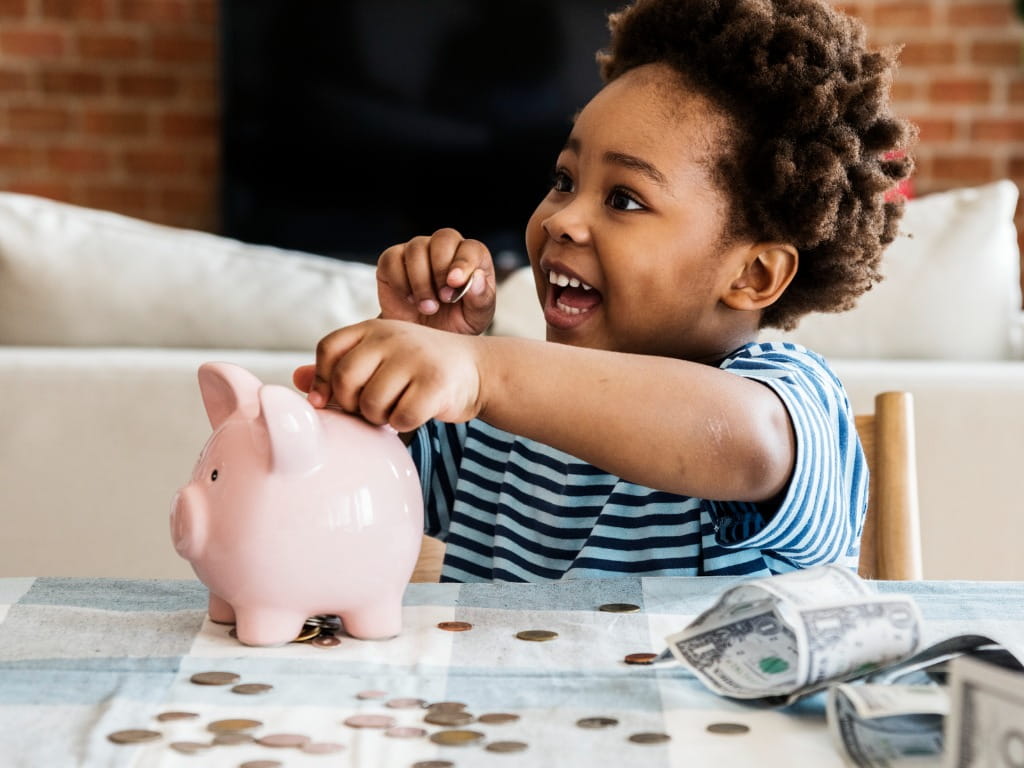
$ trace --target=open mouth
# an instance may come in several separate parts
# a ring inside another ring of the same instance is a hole
[[[578,278],[551,270],[548,274],[548,281],[552,287],[548,294],[548,300],[545,309],[545,316],[548,323],[557,327],[570,327],[581,321],[583,317],[602,303],[602,296],[600,292]]]

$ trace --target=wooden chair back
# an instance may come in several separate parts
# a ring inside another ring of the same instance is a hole
[[[855,421],[870,472],[870,486],[868,508],[862,538],[858,572],[864,578],[886,580],[910,580],[923,578],[922,568],[914,428],[913,399],[909,392],[894,391],[877,394],[874,414],[856,414]]]

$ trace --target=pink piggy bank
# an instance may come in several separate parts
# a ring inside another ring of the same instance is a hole
[[[424,510],[416,468],[397,434],[337,410],[312,408],[301,394],[286,387],[262,384],[251,372],[234,365],[208,362],[199,368],[199,387],[213,431],[197,462],[190,482],[176,493],[171,512],[171,531],[175,548],[209,589],[209,615],[214,622],[236,623],[237,636],[245,645],[284,645],[299,634],[307,617],[323,614],[340,615],[345,631],[356,638],[377,639],[400,633],[402,596],[416,564],[422,538]]]

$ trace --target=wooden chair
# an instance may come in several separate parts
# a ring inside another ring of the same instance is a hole
[[[906,580],[922,578],[912,394],[905,392],[885,392],[875,396],[875,413],[855,415],[855,420],[871,476],[868,509],[862,538],[859,571],[863,578],[886,580]],[[439,580],[445,546],[443,542],[424,535],[421,553],[411,580],[415,582],[435,582]]]
[[[912,394],[894,390],[878,394],[875,399],[875,413],[855,415],[856,426],[866,457],[871,477],[868,508],[861,544],[859,573],[863,578],[886,580],[909,580],[922,578],[922,570]]]

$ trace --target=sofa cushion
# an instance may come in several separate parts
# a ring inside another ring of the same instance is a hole
[[[783,338],[801,343],[828,357],[847,358],[979,360],[996,360],[1021,357],[1019,336],[1021,325],[1020,258],[1013,218],[1019,191],[1011,181],[1000,181],[988,185],[933,194],[908,201],[897,239],[886,249],[881,268],[884,279],[860,298],[855,308],[842,314],[808,314],[790,334],[767,329],[761,334],[764,339]]]
[[[74,206],[27,195],[0,192],[0,343],[9,345],[178,347],[283,350],[312,350],[319,338],[331,330],[378,314],[374,266],[251,244],[203,233],[157,225],[111,213]]]
[[[795,341],[833,358],[997,360],[1021,356],[1019,336],[1021,329],[1020,259],[1013,218],[1018,192],[1012,181],[1001,181],[988,185],[933,194],[908,201],[897,240],[890,245],[882,261],[883,280],[860,298],[855,309],[839,314],[811,314],[802,319],[798,328],[788,333],[765,328],[762,339]],[[512,274],[499,288],[497,309],[492,333],[544,339],[545,327],[529,267]]]

